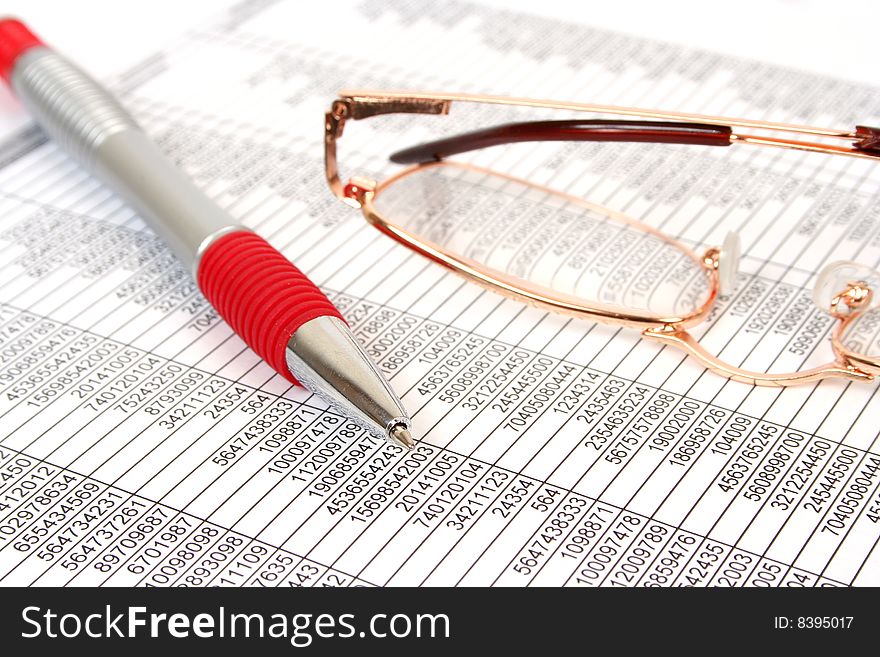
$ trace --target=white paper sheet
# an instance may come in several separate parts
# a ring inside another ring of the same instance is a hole
[[[340,87],[387,87],[499,93],[657,107],[844,127],[880,120],[880,88],[571,24],[460,3],[333,3],[346,21],[297,11],[297,3],[243,2],[106,81],[172,156],[224,207],[275,244],[332,296],[412,412],[422,441],[413,455],[363,437],[300,388],[292,388],[242,345],[206,304],[188,275],[133,213],[30,126],[8,128],[0,145],[0,576],[3,585],[222,585],[226,586],[475,585],[731,585],[790,586],[880,584],[880,464],[877,386],[830,382],[785,390],[759,389],[711,376],[679,353],[639,340],[637,332],[553,316],[481,290],[394,244],[333,198],[323,181],[321,116]],[[643,150],[618,144],[614,157],[574,161],[560,176],[536,160],[527,167],[544,185],[564,178],[568,191],[626,212],[694,245],[717,243],[730,228],[741,232],[745,257],[739,283],[704,330],[703,344],[737,365],[796,369],[828,361],[830,323],[808,301],[816,269],[841,257],[880,266],[880,224],[876,164],[768,151],[673,151],[662,168]],[[515,405],[473,411],[451,392],[462,369],[477,364],[483,385],[510,350],[523,353],[512,375],[490,390],[493,400],[519,386]],[[597,446],[577,414],[597,407],[611,438]],[[534,414],[540,384],[522,386],[539,361],[541,381],[559,383]],[[381,167],[355,151],[345,166]],[[413,143],[403,127],[387,143]]]

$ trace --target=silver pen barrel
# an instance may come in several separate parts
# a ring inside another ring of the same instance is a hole
[[[400,401],[326,297],[306,277],[270,245],[237,222],[196,187],[160,150],[131,116],[109,93],[76,66],[44,45],[31,41],[24,44],[9,73],[10,85],[44,130],[78,161],[126,200],[191,270],[204,294],[247,344],[287,378],[292,377],[364,429],[406,448],[412,448],[411,421]],[[16,28],[16,38],[36,38]],[[201,266],[211,253],[212,267]],[[277,326],[291,326],[287,333],[277,331]],[[253,314],[242,317],[243,305]],[[263,315],[267,325],[258,326]]]
[[[184,173],[174,166],[125,109],[93,79],[65,58],[47,47],[34,47],[22,54],[15,63],[10,82],[13,90],[46,132],[69,154],[117,193],[138,212],[187,267],[195,272],[199,256],[214,239],[233,230],[246,230],[198,189]]]

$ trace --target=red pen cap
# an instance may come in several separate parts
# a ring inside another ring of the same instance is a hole
[[[31,48],[44,45],[27,27],[23,22],[13,18],[0,19],[0,75],[8,84],[15,63],[19,56]]]

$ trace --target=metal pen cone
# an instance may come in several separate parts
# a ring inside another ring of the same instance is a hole
[[[404,424],[396,424],[388,431],[388,436],[391,441],[406,449],[410,450],[414,448],[415,443],[409,430]]]
[[[289,340],[286,352],[287,365],[295,378],[313,393],[331,405],[334,409],[374,435],[411,450],[414,442],[409,431],[411,421],[402,404],[385,379],[357,342],[345,323],[336,317],[325,316],[314,319],[302,325]]]

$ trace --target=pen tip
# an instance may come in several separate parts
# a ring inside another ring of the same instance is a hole
[[[408,450],[414,449],[415,443],[409,430],[404,424],[399,423],[392,426],[388,432],[388,436],[392,442]]]

